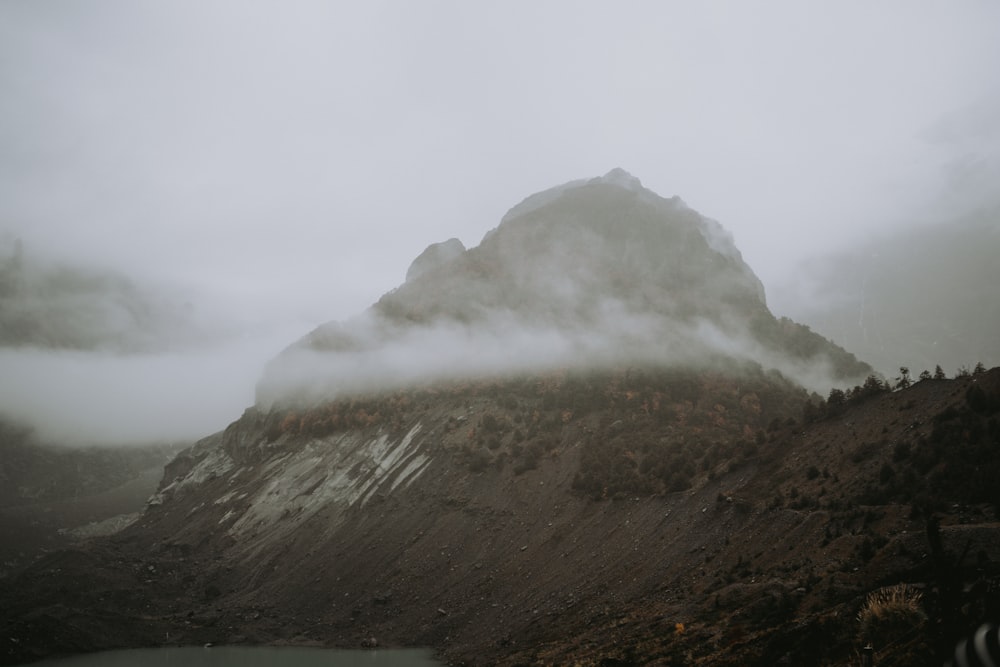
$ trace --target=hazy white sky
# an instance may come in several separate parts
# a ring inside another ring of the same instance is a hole
[[[309,324],[352,316],[402,281],[410,261],[430,243],[455,236],[471,247],[517,202],[536,191],[622,166],[664,197],[675,195],[732,231],[744,257],[768,287],[803,259],[887,225],[904,223],[936,203],[999,144],[1000,4],[991,0],[848,2],[596,2],[575,0],[532,2],[364,2],[228,0],[6,0],[0,4],[0,230],[20,235],[29,249],[101,262],[140,276],[185,283],[208,300],[224,297],[243,318]]]
[[[34,245],[238,293],[249,308],[282,305],[317,321],[350,315],[401,281],[410,260],[429,243],[455,236],[474,246],[510,207],[534,191],[622,166],[663,196],[679,195],[692,207],[723,222],[765,284],[793,259],[913,213],[940,189],[943,169],[957,158],[952,142],[932,141],[927,134],[948,115],[962,114],[1000,90],[1000,4],[987,0],[946,2],[523,2],[115,1],[8,0],[0,5],[0,224]]]

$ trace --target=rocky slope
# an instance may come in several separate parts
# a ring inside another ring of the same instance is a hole
[[[137,518],[162,477],[163,466],[186,446],[181,443],[108,447],[63,447],[39,441],[30,429],[0,418],[0,532],[5,537],[0,544],[0,579],[15,573],[44,553],[70,545],[82,538],[115,532]]]
[[[175,460],[142,520],[115,537],[45,558],[3,591],[8,663],[43,653],[136,644],[306,642],[358,647],[373,637],[383,644],[433,646],[456,664],[835,664],[845,664],[864,638],[856,617],[868,593],[898,582],[913,582],[924,594],[921,610],[901,630],[885,626],[871,638],[881,653],[878,664],[940,664],[928,659],[976,623],[1000,611],[997,495],[991,489],[999,440],[1000,368],[977,377],[921,382],[907,390],[860,396],[842,407],[819,406],[816,420],[806,424],[779,419],[796,390],[777,391],[741,417],[717,410],[716,401],[744,390],[719,380],[702,382],[689,419],[723,415],[716,423],[704,422],[700,435],[720,440],[698,451],[688,446],[695,433],[664,425],[639,402],[650,378],[590,378],[608,404],[565,418],[576,393],[535,382],[438,387],[425,393],[386,397],[379,419],[316,436],[305,433],[301,416],[281,435],[274,416],[251,410],[224,432],[205,440]],[[579,482],[581,472],[599,474],[622,458],[636,472],[658,447],[674,450],[673,471],[694,464],[683,491],[658,491],[638,486],[605,498]],[[524,422],[539,425],[524,443],[546,442],[533,465],[519,466],[510,453],[481,464],[475,452],[507,452]],[[737,446],[723,435],[737,419],[757,433]],[[339,406],[356,416],[372,407],[349,402]],[[612,458],[587,463],[594,446]]]

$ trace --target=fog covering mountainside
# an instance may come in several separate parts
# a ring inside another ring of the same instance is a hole
[[[66,259],[57,244],[34,247],[0,231],[0,416],[31,426],[43,440],[69,446],[122,445],[196,439],[215,429],[253,400],[253,387],[264,364],[310,325],[272,305],[264,317],[258,303],[246,303],[203,286],[196,291],[187,283],[100,265],[96,257],[85,263]]]
[[[1000,299],[997,294],[1000,277],[1000,204],[992,204],[955,219],[900,229],[872,240],[866,245],[800,266],[794,285],[784,285],[780,297],[783,312],[831,337],[887,375],[896,375],[900,366],[907,366],[915,376],[924,369],[933,372],[937,364],[949,375],[961,368],[971,369],[979,361],[989,367],[1000,363]]]
[[[405,283],[385,295],[364,314],[346,322],[322,325],[270,363],[256,391],[260,406],[297,400],[320,401],[354,392],[396,387],[437,379],[544,371],[562,367],[608,367],[623,364],[712,366],[722,360],[752,360],[788,375],[809,388],[825,391],[834,383],[850,384],[867,375],[872,369],[838,346],[788,319],[777,320],[767,308],[763,287],[722,227],[686,206],[679,198],[662,199],[625,171],[617,168],[603,177],[573,182],[533,195],[511,210],[476,248],[466,249],[456,238],[430,247],[413,262]]]

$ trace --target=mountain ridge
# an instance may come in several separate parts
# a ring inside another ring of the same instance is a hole
[[[1000,250],[1000,204],[963,215],[939,213],[933,221],[885,232],[827,258],[815,258],[800,266],[794,283],[779,286],[774,295],[783,312],[832,337],[882,372],[894,374],[900,366],[933,370],[936,364],[952,372],[961,367],[970,368],[978,361],[990,366],[1000,363],[1000,344],[990,332],[1000,329],[1000,305],[990,291],[1000,280],[1000,270],[994,259]]]

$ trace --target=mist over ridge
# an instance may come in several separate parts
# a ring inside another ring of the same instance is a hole
[[[625,364],[692,366],[716,364],[722,359],[751,360],[789,375],[808,388],[824,391],[835,381],[854,381],[872,370],[849,353],[793,321],[776,319],[767,308],[763,287],[723,227],[686,206],[678,197],[662,198],[622,169],[614,169],[603,177],[574,181],[530,196],[510,210],[476,247],[467,249],[456,239],[429,246],[411,265],[406,281],[354,319],[322,325],[270,362],[257,389],[258,405],[292,400],[323,400],[354,392],[378,391],[436,379],[502,375],[562,367],[604,367]]]
[[[18,237],[0,235],[0,423],[21,424],[35,432],[40,441],[56,445],[126,445],[196,439],[214,431],[252,402],[252,388],[262,364],[308,326],[282,312],[268,312],[282,323],[277,325],[256,318],[250,310],[206,289],[197,291],[174,284],[162,284],[144,275],[133,276],[95,262],[69,261],[52,255],[52,248],[23,243]]]
[[[155,285],[107,267],[81,262],[73,263],[46,257],[45,250],[26,244],[19,238],[0,236],[0,348],[33,348],[58,350],[97,351],[118,354],[143,354],[199,346],[223,333],[221,324],[208,318],[179,290]]]
[[[965,212],[942,211],[923,224],[880,234],[831,255],[800,262],[795,281],[778,284],[775,293],[781,311],[831,337],[887,375],[896,375],[900,366],[908,366],[914,374],[940,366],[949,376],[961,368],[970,369],[979,361],[990,367],[1000,364],[1000,300],[996,299],[995,286],[1000,284],[1000,201]]]

